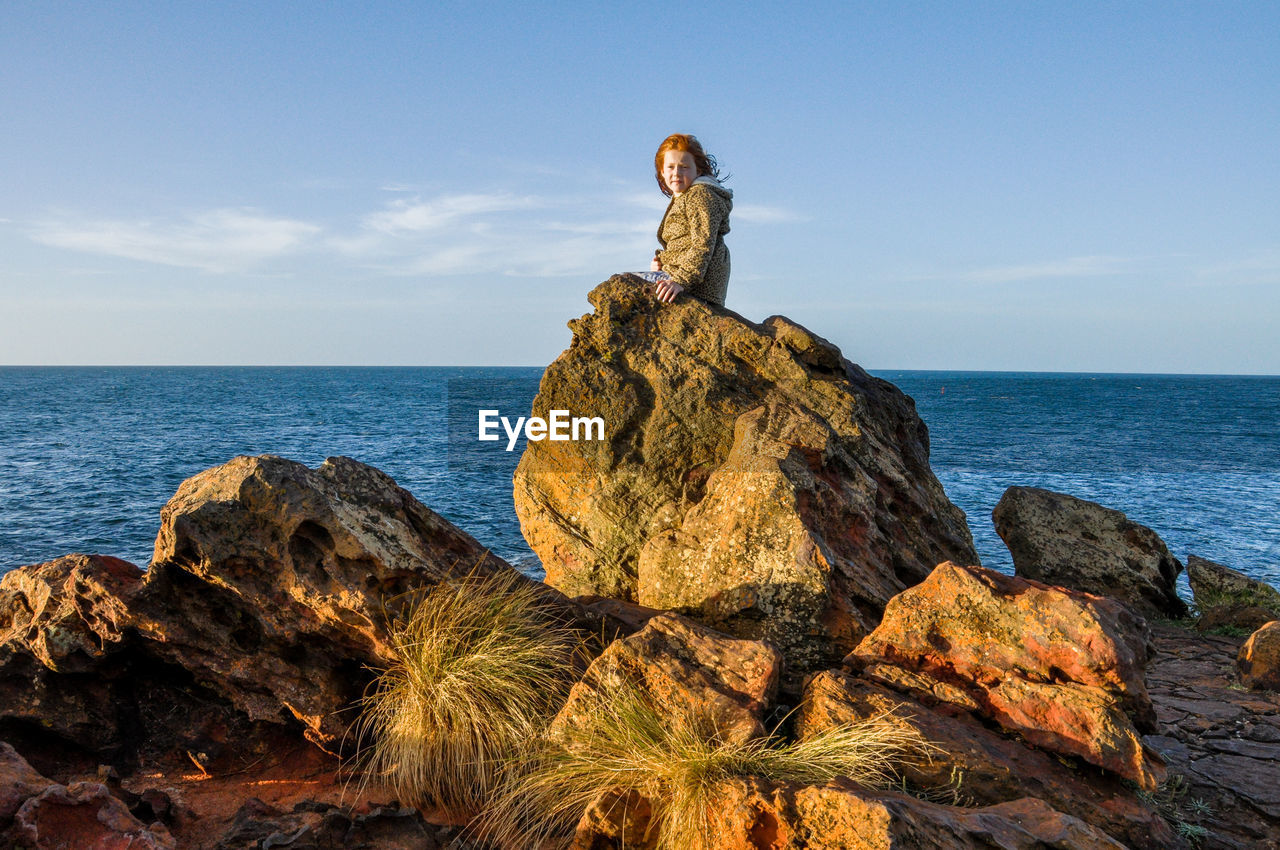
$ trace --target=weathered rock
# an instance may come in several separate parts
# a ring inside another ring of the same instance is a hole
[[[1269,585],[1219,563],[1190,554],[1186,562],[1188,578],[1202,621],[1211,621],[1207,628],[1230,626],[1258,628],[1267,621],[1280,619],[1280,592]],[[1263,612],[1269,615],[1263,623],[1254,623]]]
[[[21,737],[15,726],[41,730],[96,750],[106,750],[121,744],[118,717],[121,705],[128,702],[121,688],[121,654],[125,629],[131,620],[127,608],[141,586],[142,571],[128,562],[106,556],[75,554],[44,563],[16,568],[0,578],[0,724],[7,736]]]
[[[1251,633],[1277,618],[1277,614],[1271,610],[1254,605],[1235,603],[1230,603],[1202,609],[1194,627],[1200,632],[1231,631]]]
[[[1155,732],[1155,715],[1142,678],[1150,640],[1145,622],[1115,600],[1011,577],[979,567],[963,567],[944,562],[925,581],[892,599],[882,622],[845,661],[864,675],[932,702],[946,702],[990,718],[1039,747],[1080,757],[1153,790],[1165,776],[1159,757],[1142,747],[1139,730]]]
[[[1175,582],[1183,567],[1153,530],[1127,519],[1124,514],[1092,502],[1038,488],[1010,486],[992,512],[996,530],[1009,548],[1017,576],[1123,600],[1143,615],[1178,618],[1187,616],[1187,606],[1177,595]]]
[[[281,811],[251,797],[239,810],[230,826],[214,846],[215,850],[256,850],[263,847],[287,847],[291,850],[330,850],[334,848],[376,848],[380,850],[438,850],[447,846],[464,848],[468,845],[450,843],[460,830],[456,827],[434,825],[425,821],[420,812],[412,808],[378,807],[362,814],[350,808],[321,802],[302,801],[289,812]]]
[[[191,672],[198,680],[212,683],[252,719],[279,723],[297,719],[314,743],[335,747],[352,719],[346,710],[358,699],[370,677],[369,669],[389,660],[386,626],[402,593],[454,576],[511,569],[470,537],[421,504],[383,472],[347,458],[330,458],[315,471],[282,457],[240,457],[186,480],[160,513],[162,522],[144,592],[132,610],[137,628],[157,656]]]
[[[922,579],[941,559],[977,561],[963,513],[948,501],[928,465],[928,432],[907,395],[844,359],[833,345],[780,316],[755,325],[730,312],[686,298],[670,305],[657,302],[633,277],[615,276],[590,293],[595,312],[572,322],[573,344],[545,371],[532,413],[546,418],[554,408],[605,420],[605,441],[530,441],[515,475],[515,505],[526,538],[545,566],[549,583],[570,594],[624,597],[652,607],[676,608],[730,633],[773,641],[798,669],[819,669],[848,651],[877,621],[889,597]]]
[[[11,825],[15,814],[26,800],[38,794],[53,783],[33,769],[8,743],[0,741],[0,835]]]
[[[1242,684],[1250,688],[1280,691],[1280,621],[1272,621],[1259,629],[1250,636],[1240,649],[1237,659],[1237,664]]]
[[[718,802],[711,812],[711,845],[724,850],[883,850],[887,848],[929,848],[933,850],[963,850],[998,847],[1008,850],[1124,850],[1124,846],[1083,821],[1056,811],[1043,801],[1029,798],[983,808],[969,809],[934,804],[900,793],[869,791],[843,779],[819,787],[742,778],[723,782],[716,789]],[[654,830],[642,821],[647,810],[634,800],[632,806],[601,806],[580,824],[573,846],[577,850],[622,846],[654,850]]]
[[[1028,796],[1043,800],[1055,809],[1085,821],[1134,849],[1163,850],[1178,846],[1178,841],[1165,821],[1119,778],[1101,771],[1085,775],[1051,755],[988,728],[966,713],[940,712],[876,684],[835,671],[824,671],[809,680],[796,724],[797,736],[803,740],[833,727],[852,724],[875,717],[889,718],[937,747],[928,758],[903,760],[897,768],[905,783],[934,800],[968,806],[983,806],[1013,801]]]
[[[761,718],[777,691],[782,657],[768,644],[722,635],[679,615],[667,613],[653,617],[641,631],[610,644],[571,690],[568,700],[551,724],[551,735],[563,737],[568,730],[590,724],[602,700],[621,687],[632,687],[641,692],[660,716],[686,715],[689,710],[711,721],[725,741],[745,741],[765,733]]]
[[[163,824],[144,825],[130,813],[124,803],[114,797],[104,784],[79,781],[68,786],[53,785],[26,801],[17,813],[12,830],[13,838],[17,845],[44,848],[83,848],[95,850],[175,850],[175,840]]]

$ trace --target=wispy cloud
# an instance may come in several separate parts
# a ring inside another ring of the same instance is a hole
[[[1131,271],[1134,261],[1130,258],[1107,256],[1081,256],[1028,264],[1007,265],[988,267],[961,273],[952,277],[956,280],[989,283],[999,283],[1045,279],[1111,276]]]
[[[247,270],[267,260],[297,252],[322,230],[318,225],[292,219],[269,216],[249,209],[216,209],[189,216],[179,222],[73,218],[49,219],[35,223],[27,232],[31,239],[42,244],[88,253],[126,258],[217,273]]]
[[[364,217],[364,225],[367,229],[393,234],[422,232],[442,229],[461,220],[488,214],[532,209],[542,205],[535,197],[501,194],[454,194],[426,200],[395,200],[387,208]]]
[[[734,206],[731,218],[740,221],[753,224],[773,224],[794,222],[803,220],[803,217],[792,211],[781,207],[753,204],[740,204]]]

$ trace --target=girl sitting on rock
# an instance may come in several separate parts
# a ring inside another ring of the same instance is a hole
[[[682,292],[723,307],[730,273],[730,257],[723,237],[729,230],[729,215],[732,208],[732,191],[721,185],[719,168],[715,158],[706,153],[695,136],[675,133],[662,142],[655,156],[656,179],[663,193],[672,198],[658,228],[658,240],[662,247],[655,252],[650,273],[643,276],[655,283],[655,295],[664,302],[672,302]]]

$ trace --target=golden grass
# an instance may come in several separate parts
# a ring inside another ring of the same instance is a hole
[[[357,726],[358,758],[364,785],[377,784],[390,788],[403,805],[438,808],[465,817],[484,807],[494,791],[523,760],[514,754],[539,736],[564,699],[570,685],[577,634],[559,623],[539,600],[536,588],[513,571],[489,576],[473,575],[442,583],[407,600],[403,614],[391,626],[394,662],[377,677],[361,702],[362,716]]]
[[[724,739],[709,716],[692,708],[673,715],[660,715],[641,691],[626,684],[603,693],[596,710],[582,717],[582,725],[565,728],[557,740],[545,742],[498,801],[489,818],[489,835],[497,835],[510,846],[541,846],[565,841],[585,810],[611,789],[621,798],[634,790],[653,807],[649,830],[657,830],[659,849],[708,850],[718,845],[713,816],[718,804],[718,786],[728,779],[751,776],[805,784],[820,784],[842,776],[869,787],[892,787],[896,777],[895,765],[908,758],[925,755],[933,748],[914,731],[884,714],[850,726],[835,727],[800,742],[787,743],[772,735],[744,742]]]

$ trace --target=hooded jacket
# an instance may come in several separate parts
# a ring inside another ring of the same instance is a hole
[[[702,175],[688,189],[672,198],[658,228],[658,241],[664,247],[655,253],[665,271],[690,294],[704,301],[723,306],[730,272],[729,252],[722,237],[729,232],[729,215],[732,208],[732,192],[713,178]]]

